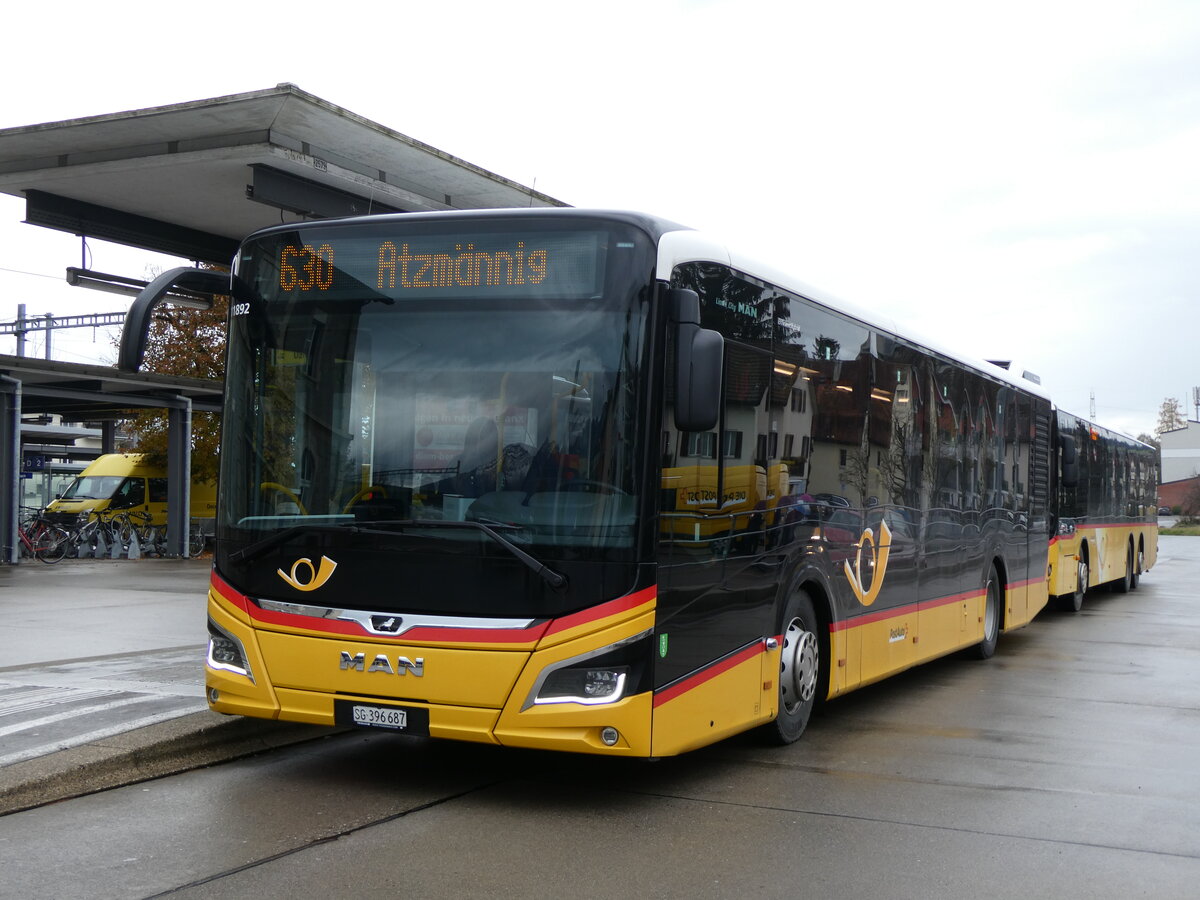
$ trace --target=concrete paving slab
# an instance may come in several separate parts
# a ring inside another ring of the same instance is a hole
[[[0,814],[202,766],[333,733],[331,729],[227,717],[210,712],[204,699],[205,603],[211,563],[206,560],[65,560],[51,567],[35,563],[0,568],[0,614],[5,624],[0,644]]]

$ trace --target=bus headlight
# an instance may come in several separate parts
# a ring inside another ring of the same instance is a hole
[[[597,705],[614,703],[626,696],[646,690],[651,632],[648,630],[635,636],[581,655],[549,665],[540,674],[522,708],[527,709],[536,705],[571,703],[586,705]]]
[[[560,669],[549,674],[534,700],[534,704],[573,702],[587,705],[613,702],[622,698],[629,667],[609,668],[574,668]]]
[[[254,679],[242,643],[209,618],[208,623],[209,641],[208,645],[207,664],[212,669],[236,674],[246,677],[253,683]]]

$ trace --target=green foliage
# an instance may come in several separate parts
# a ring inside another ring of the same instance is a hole
[[[1177,523],[1173,527],[1160,529],[1160,534],[1164,535],[1187,536],[1200,536],[1200,521],[1193,519],[1185,519]]]

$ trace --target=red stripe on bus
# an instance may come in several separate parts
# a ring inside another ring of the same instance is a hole
[[[721,675],[736,666],[764,652],[764,643],[757,642],[729,656],[715,662],[709,666],[656,693],[653,699],[653,706],[657,707],[678,697]]]
[[[928,610],[980,597],[983,593],[983,588],[980,589],[904,605],[899,607],[891,608],[831,623],[830,632],[837,632],[860,626],[918,613],[922,610]],[[1005,584],[1005,591],[1028,587],[1045,582],[1045,579],[1033,578],[1021,581]]]
[[[640,607],[656,598],[657,588],[653,586],[559,619],[538,622],[525,629],[493,629],[485,627],[451,627],[419,626],[398,635],[382,635],[367,631],[353,621],[321,619],[303,615],[262,609],[219,577],[214,571],[211,577],[212,588],[225,599],[244,611],[256,621],[265,624],[375,640],[468,643],[517,644],[537,642],[547,635],[562,632]]]
[[[219,576],[214,569],[211,573],[210,580],[210,586],[212,590],[228,602],[245,612],[250,613],[250,605],[246,596],[235,589]]]
[[[657,586],[647,588],[561,618],[555,619],[550,622],[545,634],[552,635],[634,609],[654,600],[657,595]]]

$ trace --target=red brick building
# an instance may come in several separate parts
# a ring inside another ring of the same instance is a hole
[[[1180,508],[1181,512],[1194,515],[1200,513],[1200,475],[1189,478],[1160,484],[1158,491],[1158,502],[1160,507]]]

